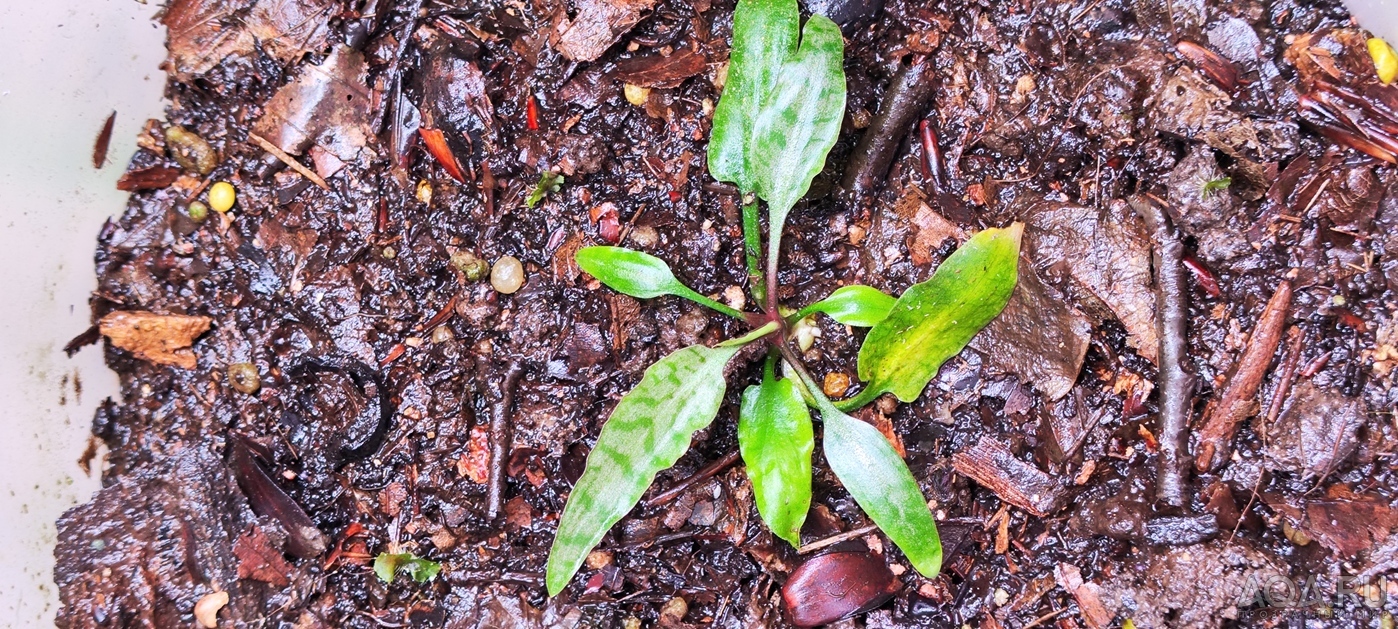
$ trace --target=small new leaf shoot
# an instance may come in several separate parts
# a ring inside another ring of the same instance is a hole
[[[420,558],[410,552],[395,553],[383,552],[376,557],[373,565],[373,569],[377,577],[385,583],[392,583],[398,573],[407,573],[412,580],[419,584],[431,581],[441,570],[441,563]]]
[[[526,206],[531,209],[535,207],[549,194],[556,193],[564,182],[564,176],[545,169],[540,175],[539,181],[526,198]]]

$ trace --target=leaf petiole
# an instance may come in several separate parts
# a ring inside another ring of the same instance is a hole
[[[771,321],[762,326],[755,329],[740,337],[728,340],[719,344],[720,347],[727,347],[742,346],[762,338],[777,331],[780,327],[779,323],[775,321]]]
[[[744,249],[750,287],[756,302],[766,308],[766,289],[763,272],[761,266],[762,251],[761,232],[758,202],[754,196],[744,194],[743,217]]]

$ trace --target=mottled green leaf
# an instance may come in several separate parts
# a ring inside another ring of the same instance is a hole
[[[637,298],[652,298],[664,295],[674,295],[683,297],[738,318],[743,318],[743,313],[700,294],[681,283],[663,260],[642,252],[620,247],[604,246],[580,248],[574,258],[581,269],[615,290]]]
[[[689,447],[693,433],[707,426],[713,419],[727,390],[722,371],[741,345],[713,347],[693,346],[672,353],[647,369],[640,383],[622,398],[602,429],[597,442],[588,457],[585,471],[572,490],[558,526],[556,537],[548,558],[546,581],[550,597],[563,590],[589,553],[611,527],[632,509],[658,472],[672,466]]]
[[[886,318],[870,330],[860,350],[858,361],[858,375],[869,384],[856,398],[841,404],[843,408],[857,408],[885,392],[892,392],[904,403],[915,400],[945,361],[960,352],[979,331],[999,314],[1008,301],[1016,283],[1022,224],[1016,223],[1005,229],[991,228],[976,234],[939,266],[931,278],[908,289],[898,300]]]
[[[748,146],[748,163],[754,178],[754,191],[769,204],[770,242],[774,245],[778,243],[787,213],[808,190],[811,182],[824,166],[827,155],[837,138],[844,115],[846,84],[843,68],[843,41],[839,27],[827,18],[815,14],[806,22],[798,50],[782,65],[774,85],[763,103],[754,124],[751,141]],[[768,246],[774,259],[777,246]]]
[[[928,578],[934,578],[941,569],[942,550],[935,522],[918,485],[905,463],[881,432],[872,426],[840,412],[822,396],[818,396],[824,427],[824,452],[831,469],[860,507],[903,552],[918,572]]]
[[[812,474],[811,458],[814,447],[813,433],[809,411],[793,379],[776,379],[772,363],[769,359],[761,384],[748,387],[742,397],[738,435],[740,451],[753,487],[756,504],[763,519],[774,534],[797,547],[800,542],[800,530],[810,506]]]
[[[389,553],[385,552],[377,555],[373,567],[374,572],[379,579],[386,583],[392,583],[398,572],[406,572],[416,583],[424,583],[433,579],[440,571],[441,567],[440,563],[420,558],[411,553]]]
[[[713,125],[708,151],[708,169],[716,180],[734,183],[745,192],[753,192],[753,175],[747,163],[747,151],[755,120],[764,100],[770,92],[782,65],[796,51],[799,28],[799,13],[796,0],[741,0],[734,11],[733,36],[726,82],[722,96],[714,113]]]
[[[896,299],[872,287],[861,285],[852,285],[838,288],[826,298],[802,309],[795,319],[803,318],[817,312],[824,313],[842,324],[857,327],[872,327],[887,317],[895,303]]]

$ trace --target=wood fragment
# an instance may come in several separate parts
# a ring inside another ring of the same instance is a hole
[[[95,141],[92,158],[94,168],[100,169],[105,164],[114,127],[116,111],[113,111],[106,119],[102,128]]]
[[[142,311],[114,311],[103,317],[98,323],[99,332],[108,338],[114,346],[129,351],[140,359],[159,364],[175,366],[185,369],[195,369],[197,362],[196,356],[190,348],[196,338],[208,330],[212,321],[209,317],[177,315],[165,315]]]
[[[913,121],[929,104],[938,74],[931,59],[923,59],[899,68],[882,100],[878,113],[861,137],[847,166],[841,185],[845,192],[855,201],[873,192],[883,183],[898,147],[911,128]]]
[[[1153,262],[1156,279],[1156,324],[1158,340],[1158,362],[1157,389],[1160,393],[1158,432],[1160,451],[1157,479],[1157,499],[1172,506],[1183,506],[1186,500],[1184,473],[1189,415],[1191,408],[1194,379],[1185,366],[1187,342],[1185,330],[1188,316],[1188,288],[1184,275],[1184,245],[1167,218],[1158,199],[1137,197],[1129,202],[1145,221],[1153,237]]]
[[[1024,509],[1039,517],[1045,517],[1057,509],[1062,493],[1062,485],[1054,478],[1030,464],[1016,458],[1006,445],[994,438],[986,436],[981,438],[976,445],[955,454],[952,460],[955,470],[989,489],[1006,502]]]
[[[1084,580],[1078,567],[1066,563],[1060,563],[1054,571],[1058,584],[1073,597],[1078,604],[1083,620],[1090,629],[1104,629],[1111,626],[1112,614],[1108,612],[1102,603],[1099,595],[1100,587],[1096,584]]]
[[[257,134],[249,132],[248,137],[251,141],[321,188],[326,190],[330,189],[326,181],[311,169],[305,166],[273,143]]]
[[[1228,459],[1231,453],[1231,441],[1239,425],[1258,410],[1256,395],[1281,340],[1292,297],[1292,288],[1290,282],[1283,280],[1270,299],[1259,318],[1248,343],[1220,397],[1206,409],[1195,454],[1195,469],[1201,473],[1215,469]]]
[[[1304,334],[1300,328],[1294,326],[1288,331],[1289,343],[1288,354],[1283,366],[1278,383],[1270,401],[1263,426],[1264,434],[1275,423],[1279,416],[1284,402],[1294,381],[1302,351],[1302,343],[1304,339]]]
[[[859,538],[879,530],[877,525],[868,525],[828,537],[802,546],[797,550],[798,554],[808,554],[818,550],[842,543],[850,540]]]
[[[670,489],[649,499],[643,504],[647,507],[655,507],[669,502],[696,484],[710,478],[737,462],[740,458],[740,453],[736,450],[709,464]]]
[[[487,385],[487,394],[490,416],[490,452],[491,456],[487,489],[487,516],[493,520],[501,511],[506,480],[508,460],[513,441],[512,414],[514,390],[523,372],[522,364],[517,360],[511,360],[506,366],[503,376],[491,380]]]

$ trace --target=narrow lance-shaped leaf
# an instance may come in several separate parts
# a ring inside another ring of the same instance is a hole
[[[754,191],[769,204],[769,263],[776,258],[777,246],[787,213],[808,190],[811,182],[824,166],[826,157],[836,141],[844,115],[846,84],[843,68],[843,41],[839,27],[827,18],[815,14],[805,24],[798,50],[783,66],[756,120],[751,141],[748,146],[748,162],[754,176]]]
[[[716,180],[734,183],[744,192],[753,192],[753,176],[747,162],[747,149],[756,117],[784,62],[796,50],[799,30],[799,12],[796,0],[741,0],[736,7],[733,20],[733,38],[725,87],[715,112],[708,152],[708,169]]]
[[[736,344],[716,347],[692,346],[676,351],[648,368],[639,384],[622,398],[602,429],[597,442],[588,457],[584,473],[572,490],[562,515],[548,559],[546,581],[550,596],[557,595],[567,584],[592,549],[618,520],[631,510],[659,471],[671,467],[689,447],[693,433],[709,425],[716,414],[725,394],[724,366],[742,346]]]
[[[823,397],[817,395],[824,426],[824,452],[831,469],[860,507],[904,553],[917,571],[925,577],[932,578],[938,574],[942,560],[942,550],[935,522],[918,485],[905,463],[883,435],[875,427],[841,413]]]
[[[857,327],[872,327],[887,317],[897,300],[875,288],[862,285],[850,285],[838,289],[822,300],[804,308],[798,313],[796,320],[817,312],[824,313],[842,324]]]
[[[800,530],[810,506],[812,475],[811,459],[814,447],[813,432],[809,412],[794,380],[775,378],[773,361],[769,359],[760,385],[747,387],[742,397],[738,435],[740,451],[753,487],[756,504],[763,519],[774,534],[797,547],[800,542]]]
[[[702,295],[680,282],[663,260],[642,252],[620,247],[604,246],[595,246],[579,249],[574,258],[581,269],[615,290],[637,298],[652,298],[664,295],[674,295],[683,297],[738,318],[744,318],[742,313]]]
[[[858,396],[839,405],[844,408],[856,408],[871,401],[884,392],[892,392],[904,403],[915,400],[945,361],[960,352],[979,331],[999,314],[1006,304],[1015,286],[1023,224],[1016,223],[1005,229],[991,228],[976,234],[939,266],[931,278],[910,288],[900,297],[887,317],[870,330],[860,350],[858,361],[858,375],[869,384]]]

